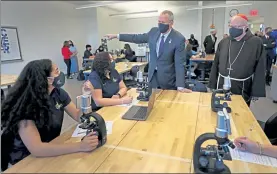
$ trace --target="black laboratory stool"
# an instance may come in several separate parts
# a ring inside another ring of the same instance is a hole
[[[131,80],[124,80],[125,85],[129,88],[134,87],[138,86],[137,85],[137,83],[135,79],[137,77],[137,73],[139,70],[139,66],[133,66],[130,71],[130,74],[132,78]]]
[[[270,141],[272,145],[277,145],[277,133],[276,129],[277,125],[277,112],[275,113],[265,122],[263,122],[258,120],[258,122],[263,129],[266,135]]]
[[[211,70],[212,64],[209,62],[204,62],[206,63],[201,63],[199,64],[197,69],[198,71],[198,73],[194,73],[198,76],[199,76],[198,80],[202,82],[206,82],[205,79],[208,78],[209,78],[209,74]]]

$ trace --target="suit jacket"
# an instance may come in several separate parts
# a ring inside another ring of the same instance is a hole
[[[275,55],[274,54],[274,49],[276,46],[275,40],[273,38],[269,37],[268,39],[264,36],[263,35],[262,40],[264,45],[264,49],[265,47],[267,57],[272,58],[270,59],[274,59]]]
[[[182,34],[177,31],[173,29],[171,31],[167,37],[165,41],[164,49],[161,55],[157,56],[156,48],[157,42],[161,34],[158,28],[154,26],[148,33],[140,34],[119,34],[119,40],[122,41],[134,43],[148,43],[150,51],[150,59],[148,72],[148,76],[150,83],[153,76],[156,66],[157,68],[157,77],[159,84],[162,89],[170,89],[178,87],[185,87],[185,75],[184,68],[185,54],[186,56],[185,49],[185,38]]]
[[[205,48],[205,52],[208,54],[214,54],[215,52],[215,44],[217,40],[217,37],[215,37],[215,41],[213,43],[212,37],[213,36],[209,35],[207,36],[206,36],[204,41],[203,43]]]

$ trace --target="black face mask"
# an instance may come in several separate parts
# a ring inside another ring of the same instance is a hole
[[[194,37],[195,36],[191,35],[191,39],[194,39]]]
[[[229,33],[232,38],[235,38],[241,36],[243,33],[243,29],[240,29],[232,27],[229,29]]]
[[[167,32],[169,28],[169,24],[158,23],[158,27],[160,32],[163,33]]]
[[[54,76],[54,80],[52,84],[55,88],[61,88],[65,83],[65,76],[63,72],[60,72],[59,76],[55,77]]]
[[[73,46],[73,44],[70,44],[70,46]]]

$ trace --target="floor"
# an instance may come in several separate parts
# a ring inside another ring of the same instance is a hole
[[[267,96],[269,97],[264,98],[260,98],[258,101],[254,102],[251,103],[251,110],[255,116],[257,120],[263,121],[264,122],[272,115],[276,112],[277,112],[277,104],[275,104],[273,103],[271,98],[270,97],[270,88],[268,85],[266,88]],[[75,100],[76,96],[80,95],[82,90],[82,86],[83,82],[78,81],[75,79],[69,79],[71,80],[67,80],[65,85],[64,88],[69,94],[73,102],[74,101],[75,103]],[[65,116],[62,131],[66,131],[66,130],[74,125],[75,121],[70,118],[71,117]]]

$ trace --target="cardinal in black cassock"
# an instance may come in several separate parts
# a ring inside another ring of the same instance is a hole
[[[253,35],[248,27],[248,20],[246,16],[242,14],[239,14],[231,18],[229,32],[230,36],[221,40],[218,46],[215,57],[210,76],[208,88],[213,89],[223,89],[224,77],[230,78],[231,82],[231,93],[241,95],[249,106],[251,101],[251,97],[265,97],[266,92],[265,91],[265,52],[262,41],[259,37]]]

